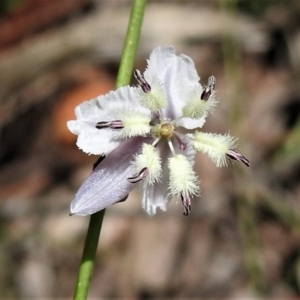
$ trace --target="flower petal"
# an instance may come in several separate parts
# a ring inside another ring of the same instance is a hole
[[[96,155],[104,155],[114,150],[120,144],[121,140],[114,139],[113,129],[99,129],[94,128],[85,130],[78,136],[77,143],[78,148],[86,153]]]
[[[159,181],[149,185],[149,181],[144,183],[143,190],[142,208],[150,215],[156,214],[156,209],[159,208],[164,211],[166,210],[166,207],[169,201],[168,196],[168,189],[169,171],[167,163],[168,158],[171,154],[168,145],[164,143],[160,143],[157,147],[158,152],[159,151],[162,162],[162,175]]]
[[[137,87],[124,86],[126,87],[121,87],[114,91],[112,91],[105,95],[97,98],[98,103],[105,113],[109,113],[111,115],[115,118],[118,116],[114,116],[114,112],[120,113],[120,111],[134,111],[150,115],[150,111],[146,108],[141,105],[136,97],[136,93]]]
[[[184,118],[178,119],[175,123],[176,126],[179,127],[183,127],[187,129],[190,129],[201,128],[204,124],[206,120],[206,116],[198,119],[186,118]]]
[[[125,141],[117,148],[108,155],[95,169],[79,189],[75,196],[74,200],[72,201],[70,209],[71,214],[81,215],[83,216],[92,214],[105,208],[117,202],[125,197],[136,185],[131,183],[126,179],[133,174],[132,160],[137,152],[138,154],[143,144],[150,139],[138,137]]]
[[[179,118],[182,114],[182,109],[186,102],[191,89],[198,84],[199,79],[200,79],[195,68],[194,63],[190,57],[182,54],[176,56],[174,48],[170,47],[158,47],[152,52],[148,61],[148,66],[144,74],[145,77],[151,86],[151,78],[157,77],[163,83],[168,100],[168,104],[166,108],[163,109],[164,117],[171,119]]]
[[[70,131],[78,136],[77,144],[80,149],[87,153],[96,155],[109,153],[119,145],[121,138],[127,137],[140,134],[144,135],[150,131],[149,123],[151,114],[149,110],[140,105],[135,99],[135,88],[127,86],[128,87],[122,87],[105,95],[100,96],[89,101],[86,101],[76,107],[75,112],[77,119],[67,122],[67,125]],[[134,126],[140,129],[132,128],[132,124],[128,124],[128,120],[124,129],[117,129],[105,128],[97,129],[95,125],[99,122],[107,122],[117,120],[121,117],[119,115],[124,116],[125,121],[133,115],[138,116],[141,121],[141,126],[136,125]],[[126,120],[126,113],[128,117]],[[128,134],[124,136],[126,132]]]
[[[67,124],[68,129],[74,134],[79,135],[85,130],[94,129],[97,122],[102,119],[105,115],[103,111],[99,106],[96,98],[89,100],[82,103],[75,108],[75,113],[77,120],[68,121]]]
[[[167,180],[167,176],[164,176],[161,182],[157,182],[153,184],[146,184],[143,188],[142,208],[151,216],[156,214],[157,207],[164,211],[166,211],[166,207],[169,201],[168,199]]]

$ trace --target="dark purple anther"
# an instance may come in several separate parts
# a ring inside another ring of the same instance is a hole
[[[121,120],[116,120],[112,121],[105,121],[99,122],[96,124],[96,128],[98,129],[109,128],[116,129],[120,129],[124,128],[123,124]]]
[[[142,168],[142,169],[137,176],[127,178],[127,180],[131,183],[136,183],[146,178],[149,173],[147,168],[145,167],[146,168]]]
[[[185,151],[187,147],[187,143],[184,143],[181,139],[176,133],[177,132],[174,132],[174,136],[177,141],[179,145],[179,149],[183,151]]]
[[[214,76],[210,76],[208,79],[208,85],[206,86],[204,86],[204,88],[200,98],[201,98],[201,100],[207,101],[214,90],[216,85],[216,78]]]
[[[160,124],[161,123],[160,116],[159,112],[153,113],[152,111],[151,114],[151,121],[149,123],[150,126],[155,126]]]
[[[136,69],[134,72],[134,76],[138,82],[138,83],[144,92],[147,93],[151,91],[151,88],[149,84],[145,79],[144,77],[139,70]]]
[[[184,194],[186,193],[181,193],[181,197],[182,203],[184,207],[184,211],[183,215],[186,216],[188,216],[190,214],[191,210],[191,200],[189,196],[190,195]]]
[[[229,149],[229,150],[226,154],[230,159],[237,160],[243,163],[248,167],[250,166],[250,163],[248,159],[241,154],[231,149]]]

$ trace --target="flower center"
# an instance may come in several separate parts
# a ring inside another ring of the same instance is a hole
[[[164,138],[168,139],[172,138],[173,134],[174,128],[173,124],[169,123],[165,123],[158,125],[155,131],[156,136],[160,138]]]

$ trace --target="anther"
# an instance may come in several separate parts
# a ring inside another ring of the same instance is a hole
[[[216,83],[216,78],[214,76],[210,76],[208,79],[208,85],[203,87],[205,88],[204,89],[202,93],[200,99],[201,97],[201,100],[207,101],[212,93],[215,89]]]
[[[184,211],[183,215],[186,216],[188,216],[190,214],[191,210],[191,200],[189,196],[190,195],[188,195],[184,193],[180,193],[181,197],[182,203],[184,207]]]
[[[131,183],[136,183],[146,178],[149,173],[147,168],[145,167],[146,168],[142,168],[141,170],[138,174],[138,175],[131,177],[127,178],[127,180]]]
[[[176,132],[174,132],[174,136],[177,141],[179,145],[179,149],[183,151],[185,151],[187,147],[187,143],[182,142],[182,141],[178,135],[177,136]]]
[[[153,113],[152,111],[151,116],[151,121],[149,123],[150,126],[155,126],[160,124],[161,123],[160,119],[160,115],[159,112]]]
[[[106,121],[98,122],[95,127],[98,129],[109,128],[116,129],[120,129],[124,128],[123,124],[121,120],[115,120],[113,121]]]
[[[250,163],[248,159],[241,154],[231,149],[229,149],[229,150],[226,154],[229,158],[235,160],[239,161],[243,163],[248,167],[250,166]]]
[[[135,69],[137,70],[134,70],[134,76],[138,82],[138,83],[144,92],[147,93],[151,91],[151,87],[139,70]]]

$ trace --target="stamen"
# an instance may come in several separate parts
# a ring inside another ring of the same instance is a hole
[[[190,214],[191,210],[191,200],[188,194],[184,193],[182,193],[180,194],[182,202],[182,203],[184,207],[184,211],[183,215],[186,216],[188,216]]]
[[[138,83],[144,92],[147,93],[151,91],[151,87],[139,70],[135,69],[137,70],[134,70],[134,76],[138,82]]]
[[[154,146],[155,147],[161,139],[161,137],[157,137],[152,144],[152,146]]]
[[[138,175],[136,176],[130,177],[126,179],[131,183],[136,183],[146,178],[148,174],[149,173],[147,168],[142,168]]]
[[[153,111],[151,114],[151,121],[149,123],[150,126],[155,126],[160,124],[161,123],[160,119],[160,115],[159,112],[154,113]]]
[[[177,141],[179,145],[179,149],[185,151],[187,147],[187,143],[182,142],[182,141],[178,135],[177,136],[176,132],[174,132],[174,136]]]
[[[97,123],[95,127],[98,129],[109,128],[116,129],[120,129],[124,128],[123,124],[121,120],[115,120],[113,121],[102,121]]]
[[[168,140],[168,144],[172,154],[173,154],[174,157],[176,154],[174,147],[171,140],[169,138]]]
[[[250,163],[248,159],[241,154],[231,149],[230,148],[226,154],[229,158],[235,160],[239,161],[243,163],[248,167],[250,166]]]
[[[205,88],[204,89],[202,93],[200,99],[201,97],[201,100],[207,101],[214,90],[215,88],[216,82],[216,78],[214,76],[210,76],[208,79],[208,85],[203,87]]]

